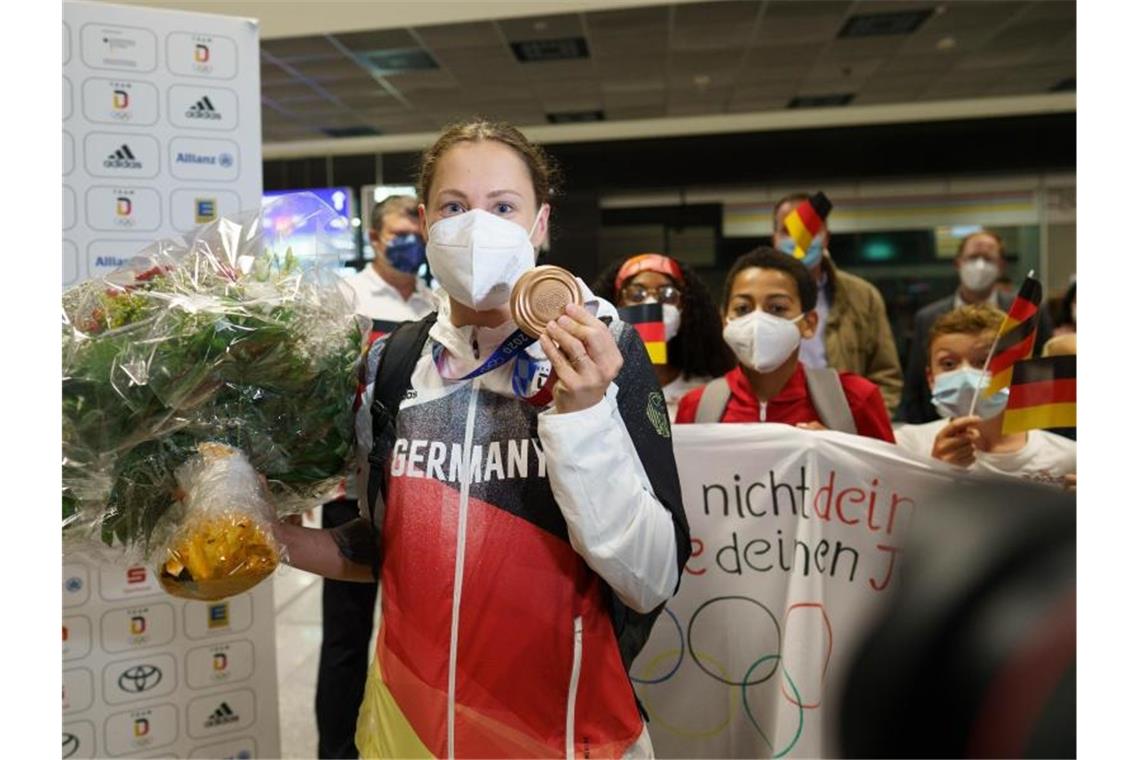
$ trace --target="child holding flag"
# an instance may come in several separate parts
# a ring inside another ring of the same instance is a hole
[[[1004,314],[987,303],[960,307],[941,316],[930,329],[927,373],[934,406],[945,419],[914,425],[905,425],[896,431],[896,443],[911,454],[930,457],[968,469],[1002,474],[1070,487],[1075,486],[1076,447],[1074,442],[1056,434],[1038,429],[1004,432],[1005,411],[1011,395],[1008,386],[987,394],[987,358],[993,353],[990,370],[1001,353],[992,351],[999,336],[1017,338],[1016,329],[1003,329]],[[998,374],[1008,373],[1016,381],[1015,364]],[[1031,329],[1027,333],[1030,347],[1032,343]]]

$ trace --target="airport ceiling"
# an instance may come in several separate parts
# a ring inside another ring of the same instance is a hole
[[[796,0],[733,0],[726,2],[697,2],[262,40],[263,137],[267,143],[436,131],[447,122],[476,113],[513,122],[518,126],[778,111],[783,109],[920,102],[1037,94],[1076,90],[1076,2],[1060,0],[911,2]]]

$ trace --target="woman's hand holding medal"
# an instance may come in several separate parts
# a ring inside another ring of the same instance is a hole
[[[608,327],[584,308],[575,304],[569,304],[563,315],[549,322],[539,340],[558,377],[554,390],[554,404],[559,413],[579,411],[590,407],[602,400],[609,385],[616,377],[623,364],[623,358]]]
[[[593,406],[603,398],[610,382],[616,377],[624,361],[608,327],[583,307],[578,284],[573,275],[559,267],[541,266],[527,272],[514,286],[510,299],[512,317],[522,330],[533,337],[537,337],[557,377],[553,390],[554,405],[559,413],[578,411]]]

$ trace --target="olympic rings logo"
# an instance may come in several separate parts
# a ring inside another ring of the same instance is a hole
[[[790,604],[785,613],[783,626],[768,606],[748,596],[730,595],[712,598],[698,605],[685,627],[669,607],[663,609],[679,645],[654,654],[650,659],[641,658],[631,673],[631,681],[640,686],[639,695],[654,725],[660,725],[675,735],[690,739],[706,739],[718,735],[731,725],[741,709],[753,729],[775,758],[783,757],[794,748],[803,735],[805,710],[819,708],[821,700],[808,704],[788,670],[783,653],[785,635],[790,617],[798,610],[802,613],[815,611],[822,626],[826,648],[820,680],[822,689],[833,645],[831,624],[823,605],[815,602]],[[685,662],[686,654],[702,673],[714,681],[729,687],[728,706],[723,719],[711,726],[699,728],[677,725],[666,718],[650,697],[650,687],[665,683],[676,676]],[[717,626],[717,619],[738,624],[746,614],[738,611],[741,604],[758,609],[763,626],[770,627],[770,631],[758,630],[755,637],[765,641],[775,641],[775,652],[760,653],[739,676],[730,675],[728,666],[713,654],[723,639],[724,624]],[[776,674],[782,696],[796,708],[796,729],[786,746],[776,748],[762,726],[755,693],[750,699],[749,689],[772,681]],[[730,616],[726,606],[736,607]]]

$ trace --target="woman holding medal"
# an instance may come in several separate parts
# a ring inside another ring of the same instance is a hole
[[[441,284],[439,315],[422,323],[409,323],[369,351],[367,389],[356,421],[366,517],[344,530],[320,531],[282,524],[278,530],[293,566],[335,578],[367,580],[377,568],[381,583],[381,627],[357,728],[357,745],[364,757],[650,756],[653,752],[627,672],[662,605],[675,591],[690,549],[665,406],[638,334],[616,319],[614,306],[593,296],[581,281],[560,270],[535,269],[535,245],[546,236],[550,218],[551,172],[545,154],[511,126],[475,120],[449,127],[422,157],[419,212],[430,268]],[[385,405],[402,365],[410,376],[390,409]]]

